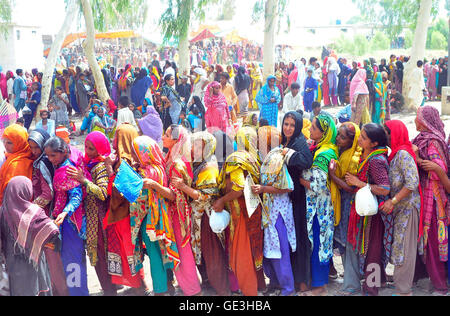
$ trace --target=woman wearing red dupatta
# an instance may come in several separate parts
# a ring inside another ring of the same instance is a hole
[[[354,252],[346,252],[353,257],[346,260],[344,280],[344,290],[351,294],[360,291],[360,275],[359,256],[361,256],[364,264],[362,268],[366,281],[372,272],[371,267],[374,263],[380,267],[381,279],[381,283],[386,282],[385,268],[390,257],[391,253],[392,231],[392,215],[388,215],[380,211],[376,215],[372,216],[360,217],[356,212],[355,203],[353,200],[350,214],[347,239],[349,244],[353,247]],[[369,184],[370,190],[377,198],[379,203],[385,201],[390,192],[389,171],[389,166],[387,158],[387,137],[382,126],[371,123],[364,126],[357,144],[363,149],[358,168],[358,175],[356,176],[347,173],[345,178],[348,185],[361,189]],[[379,286],[375,285],[369,285],[367,281],[363,285],[363,292],[372,295],[378,295]],[[382,258],[388,259],[384,262]]]
[[[146,184],[145,188],[156,190],[161,195],[169,201],[169,212],[175,235],[176,243],[180,258],[180,265],[174,271],[177,281],[185,296],[201,295],[201,289],[196,267],[194,256],[191,245],[191,220],[192,210],[185,193],[176,188],[173,183],[170,183],[168,188],[163,186],[155,181],[149,179]],[[165,170],[168,178],[181,178],[186,185],[191,186],[193,179],[193,173],[190,161],[191,145],[189,132],[184,127],[176,125],[171,125],[167,130],[163,137],[163,141],[164,147],[169,149],[166,159],[166,163]]]
[[[394,220],[394,225],[392,254],[390,259],[391,263],[395,265],[394,274],[394,280],[397,295],[404,295],[408,296],[412,295],[412,288],[414,276],[417,253],[417,244],[419,232],[419,221],[421,210],[421,194],[418,168],[416,162],[416,156],[413,150],[409,137],[408,131],[404,123],[397,120],[385,122],[385,127],[388,137],[388,144],[391,149],[391,153],[388,159],[390,164],[389,171],[389,175],[391,186],[390,199],[380,208],[388,212],[393,212]]]
[[[426,172],[421,166],[419,173],[421,184],[423,191],[423,209],[421,230],[423,228],[423,236],[419,243],[419,254],[424,255],[423,259],[429,276],[435,289],[438,294],[446,294],[448,290],[445,264],[448,260],[448,229],[450,213],[450,204],[445,189],[438,176],[435,172]],[[416,120],[416,128],[420,133],[412,142],[415,146],[418,153],[417,158],[417,162],[420,167],[423,161],[430,161],[436,163],[447,173],[450,161],[449,158],[448,145],[445,137],[444,124],[440,118],[438,110],[431,106],[425,106],[418,109]],[[419,266],[422,262],[418,262]]]

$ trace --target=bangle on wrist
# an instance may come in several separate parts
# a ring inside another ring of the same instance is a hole
[[[394,206],[398,204],[398,201],[395,196],[391,201],[392,201],[392,203]]]

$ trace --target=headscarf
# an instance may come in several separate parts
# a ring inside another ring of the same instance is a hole
[[[150,137],[158,143],[162,140],[163,128],[163,124],[161,118],[159,114],[153,106],[153,105],[149,104],[146,109],[146,114],[143,118],[138,120],[138,124],[143,134]]]
[[[359,94],[365,95],[369,95],[369,91],[367,86],[365,82],[366,82],[366,70],[362,69],[359,69],[351,81],[350,86],[350,101],[353,102],[354,95],[356,94],[361,95]]]
[[[139,229],[145,216],[149,216],[145,228],[146,233],[149,239],[153,241],[160,241],[160,245],[165,257],[167,256],[174,264],[175,271],[180,261],[178,251],[174,246],[176,243],[172,225],[168,213],[168,208],[165,199],[163,198],[153,190],[148,190],[148,193],[150,210],[140,210],[136,224],[140,226],[132,229],[132,241],[136,240]],[[151,179],[163,186],[167,186],[168,182],[165,170],[165,161],[163,153],[157,143],[151,138],[147,136],[139,136],[133,140],[133,148],[139,160],[141,172],[145,178]]]
[[[412,142],[419,147],[419,154],[422,159],[426,159],[428,156],[428,152],[429,142],[434,141],[439,144],[438,149],[444,162],[449,168],[450,164],[448,149],[445,135],[444,124],[441,119],[439,113],[437,109],[431,106],[425,106],[419,108],[417,112],[417,118],[420,123],[427,128],[427,131],[422,131]]]
[[[193,98],[194,104],[190,107],[189,111],[193,112],[192,111],[192,110],[195,105],[198,109],[201,115],[202,123],[202,130],[205,130],[206,128],[206,123],[205,119],[206,111],[204,106],[199,96],[193,96]]]
[[[182,126],[178,126],[178,137],[177,142],[172,149],[171,148],[166,156],[166,173],[169,175],[172,167],[176,160],[181,159],[185,161],[190,161],[189,156],[190,158],[191,152],[191,147],[190,134],[188,130]],[[172,137],[174,131],[172,129]]]
[[[35,204],[31,203],[33,196],[32,182],[29,178],[22,176],[16,176],[10,180],[6,187],[5,191],[3,204],[0,210],[0,214],[6,222],[9,229],[9,234],[15,241],[14,245],[19,247],[21,253],[25,255],[36,270],[38,270],[39,262],[43,248],[47,243],[57,240],[59,235],[59,229],[54,223],[46,214],[44,210]]]
[[[316,117],[323,131],[322,139],[318,142],[314,156],[313,166],[322,170],[328,175],[329,164],[332,159],[337,160],[339,155],[337,146],[335,145],[336,141],[337,131],[334,120],[330,115],[324,114],[320,114]],[[334,223],[336,227],[339,223],[341,218],[340,207],[340,194],[338,186],[328,177],[328,187],[330,191],[332,203],[334,208]]]
[[[118,148],[116,155],[120,158],[125,160],[132,166],[135,162],[132,155],[133,150],[132,143],[133,145],[133,140],[139,136],[137,131],[132,125],[128,124],[123,124],[117,128],[116,133],[117,148]]]
[[[200,172],[205,168],[207,164],[212,162],[217,164],[217,160],[215,156],[216,147],[217,143],[216,138],[210,133],[206,131],[198,132],[191,135],[191,142],[192,146],[196,146],[197,141],[201,140],[203,144],[203,149],[201,157],[193,157],[193,164],[194,168],[193,173],[194,177],[193,178],[193,183],[197,182]],[[201,161],[198,161],[198,158],[201,158]]]
[[[207,109],[214,107],[217,108],[223,108],[227,107],[227,103],[226,98],[220,90],[218,95],[215,95],[210,93],[210,89],[213,88],[221,87],[219,82],[214,81],[207,86],[205,95],[204,97],[204,101]]]
[[[416,164],[417,169],[418,168],[416,155],[413,149],[412,144],[410,140],[408,130],[406,126],[402,121],[396,120],[390,120],[384,124],[389,128],[391,137],[391,143],[390,147],[391,149],[391,153],[388,158],[390,164],[400,150],[403,150],[409,153],[413,158]],[[419,191],[421,199],[420,221],[419,230],[419,238],[423,236],[423,201],[422,188],[419,182]]]
[[[109,111],[107,114],[110,116],[113,116],[114,113],[117,108],[117,107],[112,99],[109,99],[107,102],[110,110]]]
[[[358,140],[361,133],[359,126],[351,122],[347,122],[342,125],[349,129],[353,129],[355,135],[353,141],[352,146],[341,154],[339,158],[336,170],[336,176],[343,180],[347,172],[354,175],[357,175],[358,167],[362,150],[358,145]],[[334,195],[335,199],[333,204],[335,213],[337,216],[338,214],[340,219],[341,212],[341,198],[339,190]],[[333,180],[331,184],[336,185]]]
[[[219,169],[220,171],[227,158],[229,156],[228,155],[234,152],[233,140],[225,133],[219,129],[216,130],[212,132],[216,140],[216,148],[215,155],[218,161]]]
[[[91,132],[86,138],[85,143],[89,140],[96,149],[98,153],[98,157],[91,159],[85,153],[84,161],[89,170],[91,169],[100,162],[102,162],[107,157],[111,154],[111,147],[108,139],[103,133],[98,131]]]
[[[258,135],[258,147],[261,148],[261,147],[266,148],[270,144],[269,148],[273,148],[278,147],[281,143],[281,132],[276,128],[272,126],[265,126],[259,128],[257,133]]]
[[[258,136],[256,131],[254,128],[250,127],[243,127],[238,130],[238,131],[236,135],[236,140],[238,148],[238,150],[245,151],[249,153],[254,159],[255,161],[259,161],[258,156],[258,148],[257,144],[258,140]]]
[[[125,91],[127,88],[127,78],[133,76],[133,73],[131,64],[127,64],[121,76],[119,77],[118,82],[119,91]]]
[[[364,62],[366,62],[366,66],[365,64],[364,68],[366,71],[366,75],[367,79],[373,79],[374,73],[374,71],[371,65],[371,62],[367,59],[365,59]]]
[[[17,124],[13,124],[5,129],[2,138],[8,138],[14,145],[14,151],[11,153],[6,153],[6,160],[0,169],[0,205],[2,204],[3,196],[8,183],[14,176],[25,176],[30,179],[32,179],[32,167],[33,163],[31,150],[28,143],[28,134],[25,128]]]
[[[33,162],[33,168],[38,169],[41,173],[44,179],[47,183],[52,191],[53,193],[53,186],[54,168],[52,164],[49,160],[44,151],[44,145],[47,140],[50,139],[50,135],[46,131],[42,129],[36,129],[31,131],[29,135],[28,140],[32,140],[37,144],[42,152],[41,156]]]

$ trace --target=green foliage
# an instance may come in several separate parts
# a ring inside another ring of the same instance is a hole
[[[359,8],[363,17],[367,22],[381,24],[386,27],[386,32],[391,41],[397,39],[405,27],[415,30],[417,22],[420,5],[420,0],[352,0]],[[433,18],[437,17],[439,5],[439,0],[433,0],[433,2],[431,14]]]
[[[289,4],[289,0],[277,0],[277,2],[278,8],[277,6],[278,26],[277,33],[279,33],[281,28],[281,22],[285,20],[287,25],[288,30],[289,30],[291,25],[290,16],[287,9]],[[255,22],[259,21],[262,17],[266,18],[265,9],[266,4],[267,0],[257,0],[255,4],[253,9],[252,18],[253,22]]]
[[[388,50],[390,47],[390,41],[389,39],[383,32],[377,31],[373,38],[371,39],[370,44],[370,49],[371,51],[382,50]]]
[[[426,46],[428,49],[432,49],[432,35],[437,32],[443,36],[444,36],[445,41],[448,42],[449,31],[448,22],[445,18],[440,18],[433,26],[429,27],[427,37],[427,42]],[[436,33],[435,38],[438,36]]]
[[[335,42],[333,47],[338,53],[345,53],[357,56],[362,56],[366,54],[369,50],[371,45],[365,36],[360,34],[355,35],[353,38],[346,37],[344,34],[341,34],[339,38]]]
[[[235,15],[236,9],[236,0],[224,0],[223,4],[222,9],[218,17],[218,20],[225,20],[229,21],[232,20],[234,15]]]
[[[184,38],[188,36],[189,28],[191,21],[191,16],[194,16],[197,20],[202,21],[205,19],[205,10],[208,5],[213,4],[217,4],[219,0],[161,0],[162,2],[167,3],[167,7],[161,16],[159,23],[162,29],[164,37],[164,41],[166,44],[173,40],[179,40],[180,38]]]
[[[438,50],[439,49],[445,49],[447,46],[447,42],[443,34],[438,31],[434,31],[431,35],[431,41],[430,48]]]
[[[412,31],[408,29],[405,33],[405,49],[408,49],[412,47],[414,40],[414,35]]]
[[[12,12],[13,4],[13,0],[0,0],[0,34],[4,36],[6,40],[6,38],[8,33],[8,25],[11,21]]]

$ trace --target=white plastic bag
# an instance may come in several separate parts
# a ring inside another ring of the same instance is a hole
[[[377,214],[378,210],[378,203],[377,198],[371,193],[369,185],[366,185],[366,186],[362,188],[356,193],[355,200],[355,205],[356,211],[359,216],[372,216]]]
[[[244,189],[244,195],[248,217],[249,219],[253,215],[261,201],[258,195],[253,193],[251,189],[252,186],[255,185],[253,180],[251,176],[249,174],[246,179],[246,181]]]
[[[230,219],[230,214],[225,210],[221,211],[223,212],[218,213],[214,211],[212,211],[209,219],[210,223],[211,230],[215,233],[218,234],[222,233],[227,227],[229,225]]]

